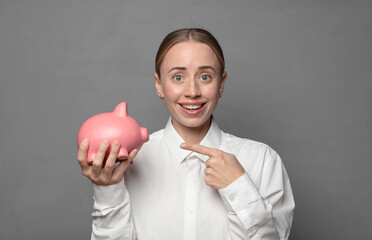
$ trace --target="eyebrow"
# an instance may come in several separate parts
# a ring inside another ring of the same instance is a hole
[[[168,72],[168,73],[174,70],[186,70],[186,67],[175,67],[171,68]]]
[[[204,66],[201,66],[198,68],[199,70],[210,69],[215,72],[217,71],[211,66],[207,65],[202,65]],[[179,66],[175,67],[174,67],[169,70],[168,73],[174,70],[186,70],[186,67],[182,67]]]
[[[215,72],[217,71],[213,68],[214,67],[207,65],[203,65],[205,66],[200,66],[199,69],[202,70],[206,69],[210,69]]]

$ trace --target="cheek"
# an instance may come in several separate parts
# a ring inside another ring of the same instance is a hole
[[[176,86],[168,84],[164,84],[163,88],[163,92],[167,99],[170,100],[174,100],[178,98],[182,93],[182,89],[176,87]]]
[[[218,99],[219,94],[219,90],[218,86],[212,86],[214,87],[210,87],[206,88],[203,92],[205,93],[203,95],[211,100]]]

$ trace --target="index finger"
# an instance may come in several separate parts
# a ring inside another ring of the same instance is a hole
[[[79,147],[78,154],[77,158],[80,165],[82,169],[86,169],[84,168],[88,167],[87,159],[86,158],[89,145],[89,141],[88,139],[84,139],[80,144]]]
[[[207,147],[202,145],[196,144],[187,143],[183,143],[179,146],[183,149],[188,150],[199,153],[205,155],[206,155],[210,157],[215,156],[217,155],[217,151],[219,151],[219,150],[212,148]]]

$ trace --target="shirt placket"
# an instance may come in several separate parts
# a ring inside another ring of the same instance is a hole
[[[197,225],[196,227],[197,219],[197,208],[200,190],[200,179],[199,175],[201,166],[200,161],[197,157],[193,155],[186,159],[186,172],[185,191],[184,214],[184,240],[196,239],[196,233]]]

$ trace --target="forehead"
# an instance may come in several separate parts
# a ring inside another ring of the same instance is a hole
[[[170,68],[176,66],[180,66],[188,68],[203,66],[209,65],[216,68],[219,66],[217,57],[211,48],[206,44],[198,42],[189,41],[185,42],[178,43],[171,47],[169,51],[166,54],[163,61],[163,68]]]

